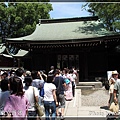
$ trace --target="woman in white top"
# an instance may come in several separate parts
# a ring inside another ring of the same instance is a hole
[[[56,114],[56,105],[58,105],[57,99],[56,96],[56,86],[52,83],[53,79],[53,76],[48,76],[47,79],[47,81],[44,85],[44,104],[45,112],[46,120],[49,120],[50,118],[49,119],[50,115],[50,109],[51,111],[52,120],[55,120]]]
[[[118,79],[118,75],[119,73],[115,70],[116,71],[112,71],[112,75],[110,79],[109,80],[109,86],[110,84],[109,92],[110,96],[108,104],[109,108],[111,104],[114,100],[114,94],[113,96],[114,89],[114,85],[115,83]]]
[[[31,118],[31,120],[36,119],[35,117],[37,116],[36,110],[35,107],[35,99],[36,99],[37,103],[38,101],[39,93],[36,87],[34,87],[31,85],[32,81],[32,77],[28,77],[30,76],[26,77],[25,78],[25,84],[24,91],[25,89],[25,94],[29,102],[28,114],[28,118],[29,120],[31,116],[32,117],[33,117],[35,118]],[[34,100],[34,95],[35,97],[35,98]],[[33,91],[34,89],[34,93]]]

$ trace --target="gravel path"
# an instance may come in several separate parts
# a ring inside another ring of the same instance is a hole
[[[86,94],[83,95],[82,93],[81,97],[81,102],[82,106],[107,106],[108,105],[109,95],[108,91],[103,88],[98,90],[93,91],[86,95]],[[86,92],[85,90],[83,93]]]

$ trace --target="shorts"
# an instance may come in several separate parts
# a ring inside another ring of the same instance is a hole
[[[59,94],[57,97],[58,104],[61,104],[59,105],[58,106],[58,107],[63,108],[65,108],[65,98],[64,94]]]

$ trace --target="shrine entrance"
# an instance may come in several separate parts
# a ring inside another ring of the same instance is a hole
[[[74,68],[79,69],[79,55],[68,55],[62,54],[64,55],[57,55],[57,68],[63,68],[61,69],[65,68],[69,68],[76,67]]]

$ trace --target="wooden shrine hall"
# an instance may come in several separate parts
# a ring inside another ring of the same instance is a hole
[[[120,55],[119,51],[120,47],[119,48],[120,40],[120,34],[116,33],[112,31],[107,31],[104,27],[102,21],[99,20],[97,16],[93,16],[95,17],[85,17],[58,19],[46,19],[40,20],[36,27],[35,31],[30,35],[18,38],[7,38],[6,41],[6,46],[9,52],[10,51],[14,51],[20,49],[30,52],[28,54],[21,57],[20,58],[20,62],[24,63],[23,66],[26,69],[33,70],[44,70],[48,71],[49,70],[51,65],[55,66],[55,68],[60,68],[61,70],[66,67],[70,68],[74,67],[79,70],[79,77],[80,81],[93,80],[97,77],[106,77],[108,71],[112,70],[116,70],[120,71]],[[8,53],[12,54],[14,53],[10,52]]]

